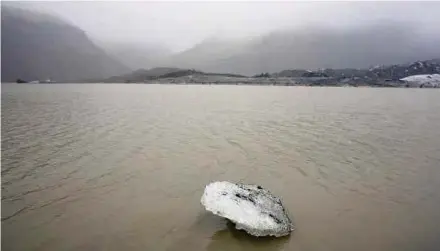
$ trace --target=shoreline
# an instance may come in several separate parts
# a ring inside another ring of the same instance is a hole
[[[245,83],[247,84],[239,83],[201,83],[197,82],[185,83],[180,83],[162,82],[158,83],[138,82],[132,82],[128,83],[120,82],[67,82],[45,83],[21,83],[7,82],[3,82],[0,84],[33,85],[66,85],[70,84],[87,85],[101,84],[108,85],[183,85],[212,86],[263,86],[286,87],[316,87],[323,88],[321,87],[344,88],[388,88],[411,89],[440,89],[440,87],[429,87],[409,86],[399,85],[401,86],[393,85],[336,85],[330,85],[308,84],[277,84]]]

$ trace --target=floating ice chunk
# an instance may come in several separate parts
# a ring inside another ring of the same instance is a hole
[[[236,228],[245,230],[248,233],[255,236],[266,236],[270,235],[278,237],[290,234],[294,227],[288,215],[279,198],[273,195],[267,190],[260,186],[254,185],[235,184],[229,182],[224,181],[220,182],[214,182],[207,185],[200,202],[205,206],[206,210],[210,211],[215,214],[228,219],[235,223]]]

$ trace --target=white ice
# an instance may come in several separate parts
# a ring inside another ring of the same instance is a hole
[[[288,235],[293,229],[293,225],[288,216],[279,199],[266,190],[258,186],[237,184],[224,181],[222,182],[214,182],[206,186],[201,202],[207,210],[215,214],[228,219],[235,223],[237,229],[242,229],[251,234],[257,236],[263,236],[267,235],[280,236]]]

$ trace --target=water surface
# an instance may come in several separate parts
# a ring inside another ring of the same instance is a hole
[[[281,250],[333,250],[337,251],[368,250],[440,250],[440,122],[440,92],[436,90],[411,89],[334,88],[247,86],[134,85],[2,85],[2,250]],[[225,220],[207,213],[199,202],[205,185],[215,179],[260,184],[280,196],[294,220],[297,229],[290,237],[277,239],[255,239],[233,229]]]

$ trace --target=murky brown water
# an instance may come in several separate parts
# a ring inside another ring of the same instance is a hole
[[[277,87],[235,86],[80,85],[2,85],[2,250],[284,250],[333,250],[340,251],[367,250],[440,250],[440,92],[435,90],[403,89]],[[271,239],[256,239],[234,230],[225,220],[206,213],[200,203],[204,185],[215,180],[226,180],[261,184],[280,196],[293,217],[297,228],[289,238]]]

